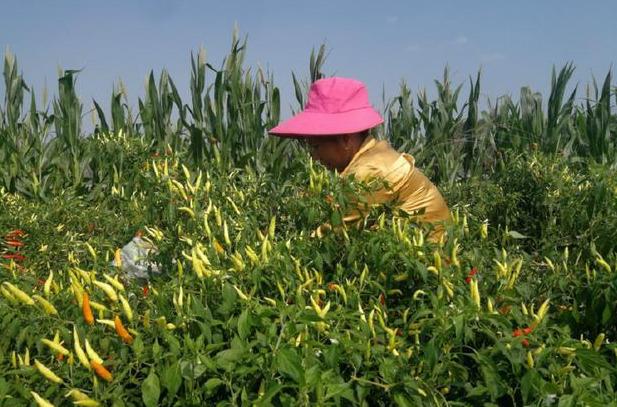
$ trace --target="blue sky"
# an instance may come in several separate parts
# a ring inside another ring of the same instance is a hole
[[[521,86],[526,85],[545,93],[550,83],[550,69],[572,60],[577,68],[575,81],[584,86],[594,75],[601,81],[617,58],[617,0],[576,1],[568,0],[468,1],[405,1],[313,0],[309,2],[274,0],[230,1],[177,1],[165,0],[143,1],[50,1],[14,0],[0,5],[0,47],[15,53],[26,80],[40,96],[44,85],[52,95],[57,86],[57,68],[83,69],[78,78],[78,89],[86,108],[90,109],[92,97],[107,108],[113,83],[121,78],[126,85],[131,103],[136,106],[137,97],[144,95],[144,79],[152,68],[157,75],[163,67],[168,70],[182,94],[187,96],[190,71],[189,53],[205,46],[208,61],[218,67],[229,47],[232,28],[237,23],[241,33],[248,34],[248,65],[260,64],[273,72],[283,95],[283,115],[289,116],[288,104],[293,103],[291,71],[307,76],[309,51],[325,41],[330,52],[325,69],[326,73],[357,78],[365,82],[375,106],[380,107],[382,90],[393,97],[402,79],[414,90],[433,88],[433,79],[441,77],[445,64],[449,65],[455,83],[464,83],[482,67],[482,95],[493,99],[502,94],[518,95]],[[4,85],[0,83],[0,97],[4,97]]]

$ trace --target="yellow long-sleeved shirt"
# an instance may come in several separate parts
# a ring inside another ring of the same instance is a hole
[[[345,176],[353,176],[358,180],[369,183],[374,180],[386,185],[370,191],[365,200],[368,205],[382,204],[388,202],[394,202],[397,208],[411,214],[424,210],[418,217],[418,221],[438,224],[450,218],[450,214],[445,200],[434,184],[419,170],[415,166],[415,159],[409,154],[396,152],[386,141],[379,141],[372,137],[367,137],[356,154],[340,175]],[[343,218],[347,223],[361,218],[361,208]],[[436,230],[431,239],[438,240],[443,233],[442,225],[437,225]]]

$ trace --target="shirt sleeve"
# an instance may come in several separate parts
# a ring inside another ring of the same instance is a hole
[[[363,182],[366,186],[367,190],[362,192],[354,201],[354,208],[342,219],[346,222],[356,221],[367,215],[372,207],[398,200],[398,194],[408,178],[410,173],[413,169],[412,163],[405,156],[401,155],[392,165],[387,167],[383,165],[366,164],[356,169],[353,174],[356,179]]]

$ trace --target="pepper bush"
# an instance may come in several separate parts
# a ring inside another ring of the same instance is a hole
[[[56,405],[240,405],[580,405],[610,404],[615,401],[616,360],[614,303],[617,281],[615,256],[609,246],[572,240],[562,232],[563,245],[548,244],[543,234],[527,236],[513,228],[525,207],[517,200],[510,202],[512,220],[488,218],[505,200],[478,198],[484,192],[512,184],[512,179],[495,178],[469,193],[474,180],[446,189],[448,199],[457,198],[446,240],[430,242],[430,228],[391,208],[374,208],[361,225],[340,225],[351,192],[361,188],[302,158],[297,171],[282,179],[247,168],[230,170],[213,166],[207,172],[182,165],[185,157],[168,149],[165,156],[143,157],[127,188],[115,188],[112,195],[89,199],[67,192],[42,203],[2,191],[0,200],[1,276],[0,399],[5,406],[29,405],[36,396]],[[117,252],[138,231],[158,249],[150,258],[164,271],[147,281],[127,280]],[[109,382],[84,365],[98,356],[112,376]],[[88,294],[96,322],[87,324],[83,310],[83,292]],[[573,189],[565,184],[553,187],[562,194],[557,202],[574,202]],[[134,340],[124,343],[112,321],[118,316]],[[514,157],[513,168],[533,168],[533,157]],[[36,359],[61,380],[59,384],[34,364]],[[313,233],[324,221],[334,226],[328,233]],[[559,234],[550,214],[542,225]],[[576,184],[593,181],[593,172],[588,172]],[[89,343],[83,363],[78,351]]]

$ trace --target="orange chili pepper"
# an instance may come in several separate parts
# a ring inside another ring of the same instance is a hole
[[[102,379],[108,382],[111,382],[113,377],[111,373],[101,364],[95,361],[91,360],[90,363],[91,366],[95,372],[97,376],[98,376]]]
[[[121,320],[119,316],[117,315],[116,314],[114,321],[115,329],[117,334],[122,338],[123,342],[124,342],[130,345],[133,341],[133,338],[123,325]]]
[[[85,322],[89,325],[93,325],[94,323],[94,319],[92,311],[90,306],[88,293],[84,292],[83,295],[82,309]]]

